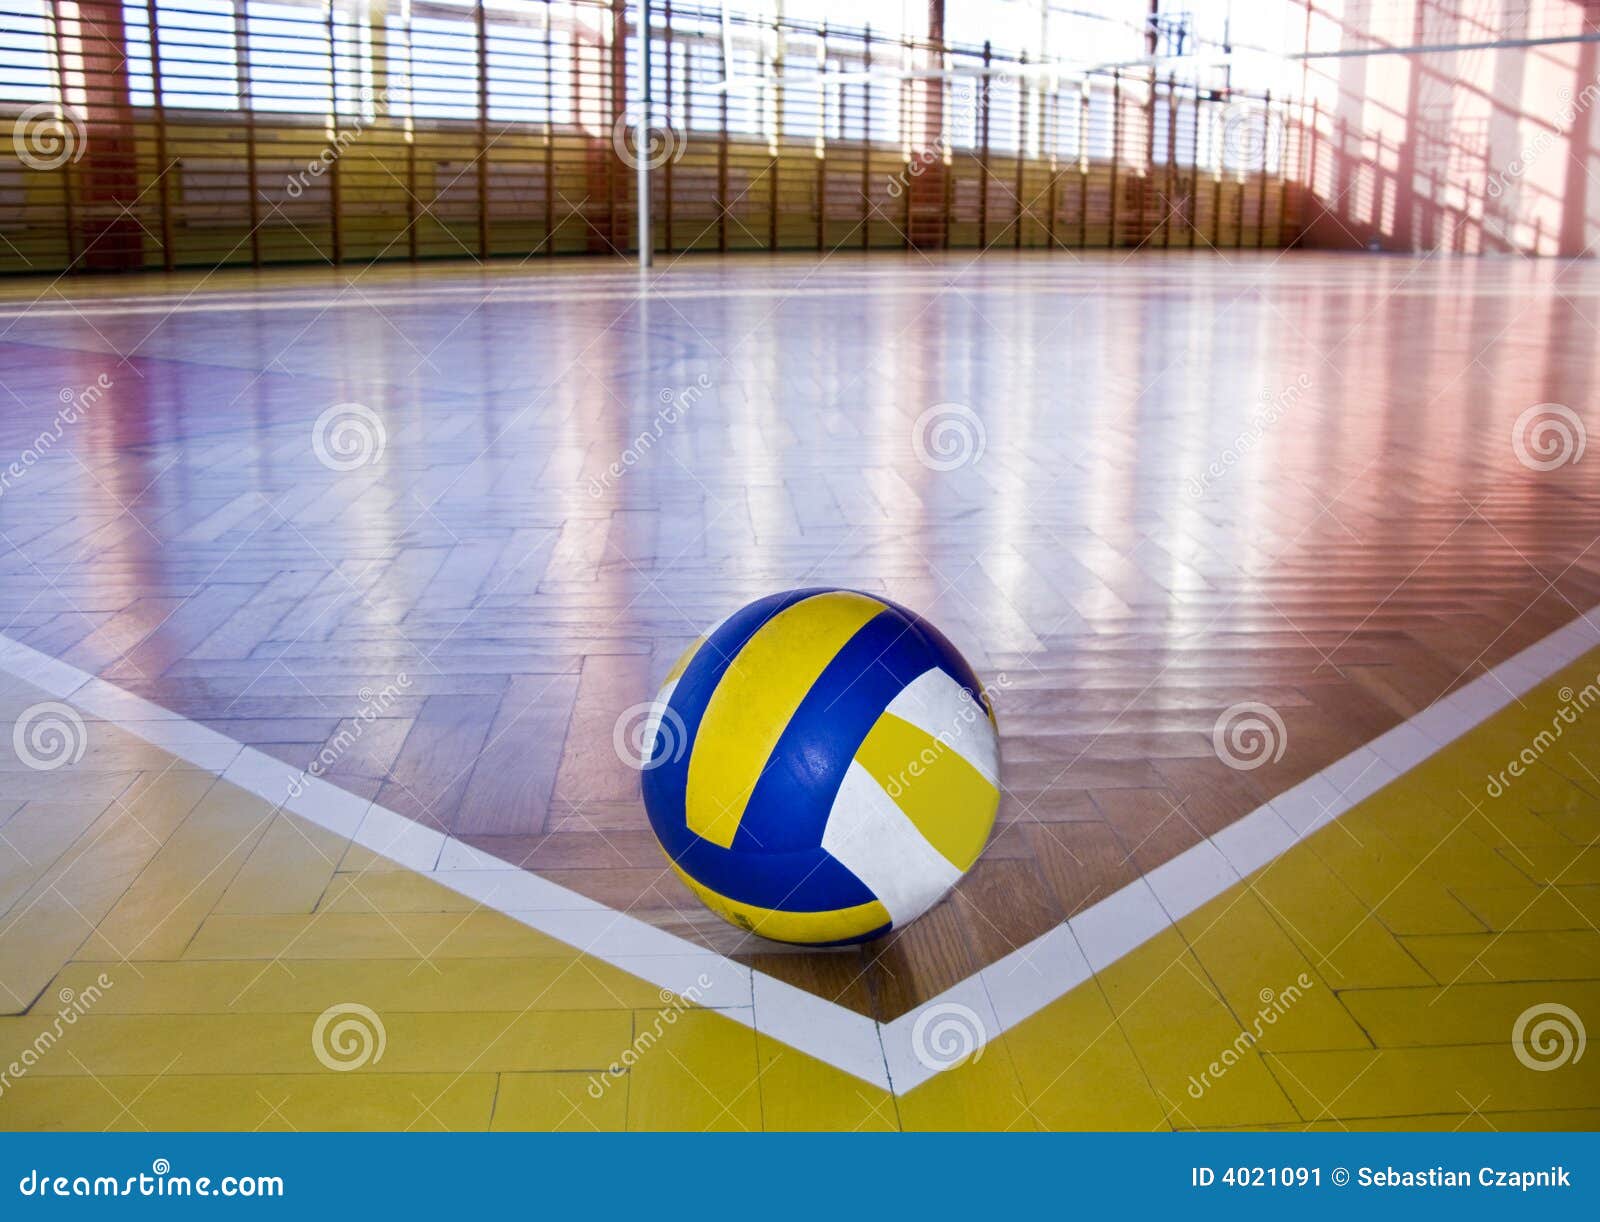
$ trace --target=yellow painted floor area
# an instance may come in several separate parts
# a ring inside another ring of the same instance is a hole
[[[1597,651],[1265,868],[988,1045],[979,1057],[896,1099],[713,1012],[665,1004],[659,990],[232,788],[106,724],[88,720],[84,757],[52,772],[27,769],[9,749],[15,719],[46,696],[0,676],[0,1129],[430,1129],[1339,1128],[1593,1128],[1600,1124],[1600,1054],[1532,1069],[1512,1044],[1518,1017],[1562,1005],[1583,1025],[1600,1022],[1600,704],[1579,716],[1499,798],[1486,795],[1486,776],[1532,745],[1573,689],[1596,682]],[[360,1066],[331,1069],[318,1057],[318,1017],[355,1005],[326,1019],[321,1047]],[[611,1081],[602,1069],[637,1047],[630,1069]]]

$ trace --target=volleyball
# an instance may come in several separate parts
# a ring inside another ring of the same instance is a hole
[[[990,698],[956,647],[921,616],[880,597],[846,589],[818,588],[780,593],[749,603],[695,640],[668,673],[644,727],[643,797],[653,830],[677,875],[711,910],[738,927],[773,940],[811,945],[841,945],[874,939],[917,918],[946,895],[979,856],[992,829],[999,801],[999,741]]]

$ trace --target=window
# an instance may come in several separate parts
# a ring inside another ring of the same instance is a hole
[[[1109,157],[1113,127],[1108,82],[1101,73],[1086,104],[1076,94],[1077,69],[1144,59],[1149,28],[1143,0],[964,0],[947,8],[948,53],[940,58],[906,42],[926,34],[926,0],[782,0],[730,0],[726,11],[706,2],[674,11],[668,39],[664,8],[655,9],[653,123],[690,133],[722,131],[756,140],[937,141],[962,151],[980,148],[987,119],[989,149],[998,153]],[[613,118],[615,9],[599,0],[473,0],[154,0],[155,31],[146,0],[124,0],[130,98],[134,106],[154,106],[157,75],[167,110],[370,118],[380,111],[393,119],[576,127],[593,136],[607,135]],[[1156,33],[1161,51],[1181,58],[1162,64],[1160,75],[1193,84],[1201,69],[1184,65],[1242,32],[1269,44],[1291,26],[1289,0],[1184,0],[1165,9]],[[9,35],[0,54],[0,96],[22,102],[57,100],[59,60],[75,63],[75,32],[59,47],[49,0],[0,0]],[[1241,49],[1228,65],[1235,90],[1271,88]],[[1208,146],[1192,115],[1181,111],[1176,136],[1180,149]],[[1022,56],[1037,66],[1045,54],[1064,63],[1060,78],[1010,70]],[[630,34],[623,49],[629,97],[636,87],[639,40]],[[1167,118],[1157,105],[1154,155],[1164,157]],[[994,45],[993,74],[979,74],[983,41]],[[1124,72],[1124,92],[1147,78],[1138,67]],[[152,71],[152,45],[159,45],[160,72]],[[926,71],[953,66],[950,78]]]
[[[487,43],[489,118],[495,122],[570,123],[572,119],[570,102],[571,80],[571,41],[566,31],[551,28],[547,8],[540,23],[512,24],[496,20],[488,23],[486,34]]]
[[[161,103],[166,109],[255,110],[325,115],[334,109],[334,85],[338,87],[338,111],[343,114],[371,114],[373,102],[371,32],[361,15],[366,9],[355,0],[340,5],[330,16],[327,6],[314,0],[157,0],[155,36],[160,48]],[[127,34],[130,101],[137,106],[155,105],[148,7],[130,0],[123,7]]]
[[[412,112],[416,117],[466,119],[476,118],[478,113],[477,60],[476,30],[469,14],[457,19],[429,16],[413,17],[409,28],[412,54],[410,71]]]
[[[45,0],[0,0],[0,23],[6,27],[4,42],[0,44],[0,98],[25,102],[56,100],[55,60],[49,11]]]
[[[240,106],[237,42],[239,24],[233,0],[158,0],[155,5],[156,29],[153,39],[147,7],[141,3],[124,3],[124,20],[127,41],[130,101],[135,105],[155,105],[152,43],[159,40],[164,107],[237,111]]]

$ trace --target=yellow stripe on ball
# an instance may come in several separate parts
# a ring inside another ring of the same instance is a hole
[[[939,853],[960,871],[968,870],[985,845],[998,803],[998,791],[953,745],[886,711],[875,724],[854,756]]]
[[[840,591],[805,598],[769,619],[743,646],[711,696],[696,734],[687,774],[685,806],[688,827],[700,837],[726,848],[732,844],[751,794],[791,717],[838,651],[867,623],[886,609],[883,603],[863,595]]]
[[[767,938],[785,942],[812,944],[833,942],[856,938],[888,925],[891,919],[885,906],[876,900],[849,908],[815,912],[794,912],[769,909],[743,903],[714,891],[695,880],[674,863],[670,863],[678,876],[707,907],[734,925]]]

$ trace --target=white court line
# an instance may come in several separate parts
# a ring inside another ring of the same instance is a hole
[[[639,286],[574,290],[541,291],[524,283],[508,291],[473,290],[485,305],[567,305],[627,301],[677,301],[730,299],[779,300],[811,298],[920,297],[935,295],[948,286],[930,281],[922,284],[879,284],[871,288],[858,284],[793,286],[779,284],[753,288]],[[444,292],[426,291],[407,293],[386,292],[376,301],[360,296],[263,297],[249,301],[217,301],[201,297],[179,303],[123,304],[104,301],[60,307],[29,305],[13,308],[0,305],[0,320],[112,317],[161,314],[170,316],[239,312],[300,312],[340,310],[384,311],[434,303],[447,296]],[[1120,289],[1081,281],[1031,286],[1034,291],[1133,299],[1142,297],[1135,285]],[[957,286],[964,297],[1015,295],[1016,285],[971,283]],[[1416,295],[1438,296],[1438,289],[1426,289]],[[1317,286],[1296,284],[1296,294]],[[1390,296],[1406,295],[1398,290]]]
[[[712,284],[669,287],[658,283],[545,291],[523,280],[512,290],[489,285],[446,286],[406,292],[384,291],[378,300],[338,292],[337,286],[310,295],[266,294],[241,299],[229,290],[173,301],[159,297],[83,298],[68,306],[0,303],[0,320],[229,313],[352,310],[379,311],[425,305],[459,296],[495,305],[567,305],[621,301],[750,299],[911,297],[935,295],[949,287],[968,297],[1015,295],[1016,283],[986,283],[979,279],[952,285],[944,280],[928,279],[922,281],[866,284],[852,281],[734,288]],[[1132,300],[1142,299],[1144,286],[1131,280],[1118,284],[1098,283],[1084,276],[1030,282],[1028,291]],[[1465,298],[1512,297],[1548,294],[1547,286],[1531,283],[1524,285],[1449,285],[1452,295]],[[1346,281],[1297,280],[1292,289],[1263,277],[1248,285],[1262,291],[1301,294],[1311,289],[1344,290],[1353,287]],[[1440,286],[1423,284],[1392,289],[1390,297],[1438,297]],[[1197,296],[1221,283],[1210,278],[1177,283]],[[1567,298],[1600,297],[1600,287],[1562,289]],[[1228,282],[1235,287],[1250,280],[1247,269]]]
[[[946,1014],[970,1030],[969,1054],[1159,934],[1558,672],[1600,643],[1600,630],[1584,615],[1205,840],[901,1017],[883,1024],[650,925],[323,781],[1,634],[0,670],[251,793],[557,940],[733,1019],[879,1088],[904,1094],[947,1068],[929,1037]],[[928,1031],[915,1040],[918,1021],[926,1016]]]

